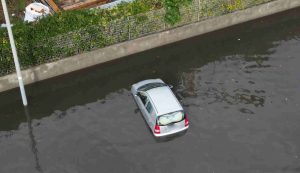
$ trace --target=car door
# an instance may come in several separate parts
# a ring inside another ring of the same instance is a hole
[[[144,118],[148,124],[148,126],[149,124],[150,126],[148,113],[146,109],[146,104],[148,101],[149,100],[147,94],[145,92],[139,91],[137,94],[137,103],[143,116],[144,116]]]

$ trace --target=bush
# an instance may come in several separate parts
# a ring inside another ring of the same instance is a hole
[[[165,21],[170,24],[173,25],[180,21],[181,17],[180,11],[180,7],[183,5],[187,5],[192,3],[192,0],[164,0],[164,5],[166,13],[165,16]]]

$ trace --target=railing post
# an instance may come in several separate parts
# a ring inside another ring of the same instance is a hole
[[[200,4],[200,0],[198,0],[198,9],[197,13],[198,19],[198,23],[200,20],[200,8],[201,10]]]
[[[128,40],[131,40],[131,34],[130,25],[131,27],[130,23],[130,19],[131,18],[127,17],[128,23],[127,21],[128,25]]]

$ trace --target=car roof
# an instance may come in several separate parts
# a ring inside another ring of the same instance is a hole
[[[154,105],[155,110],[156,108],[157,116],[158,116],[169,113],[183,110],[183,109],[179,102],[169,87],[165,86],[163,87],[159,87],[151,89],[147,91],[149,97]]]

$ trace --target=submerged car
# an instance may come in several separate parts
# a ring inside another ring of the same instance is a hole
[[[187,117],[182,107],[168,85],[164,83],[161,79],[148,79],[150,80],[145,80],[132,85],[131,91],[136,102],[152,132],[153,132],[154,136],[159,137],[165,136],[177,133],[186,130],[189,126],[189,122]]]

